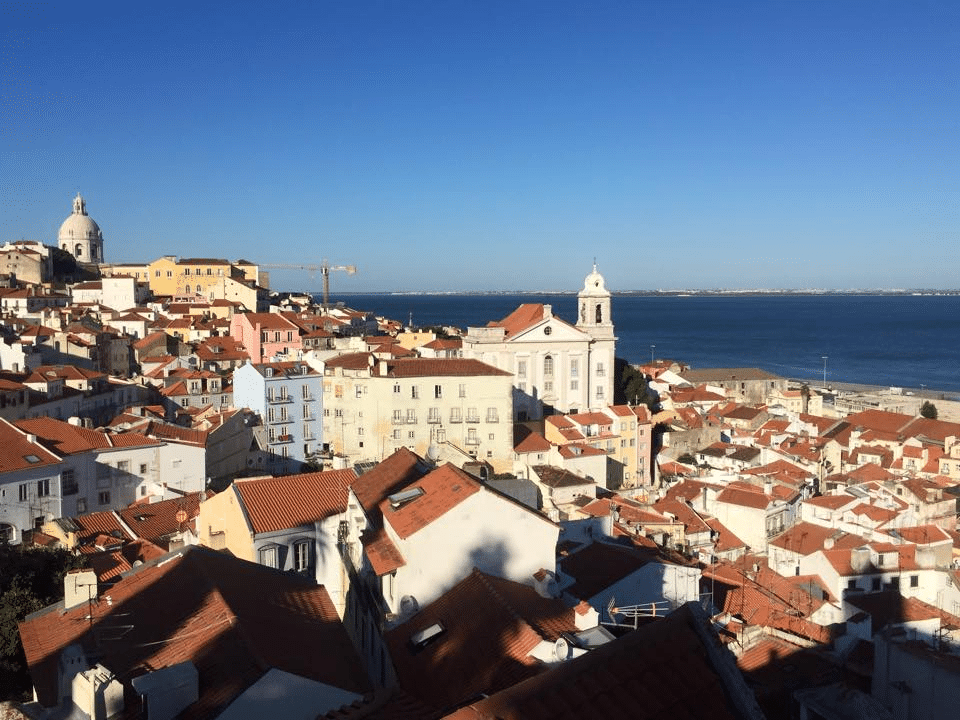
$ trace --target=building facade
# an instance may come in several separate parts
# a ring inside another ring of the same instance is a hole
[[[513,396],[515,421],[535,420],[558,412],[572,413],[603,408],[613,402],[614,388],[615,337],[611,313],[611,295],[595,265],[578,296],[578,320],[574,326],[554,316],[550,304],[524,304],[504,319],[480,328],[469,328],[463,339],[463,356],[476,359],[514,374]]]

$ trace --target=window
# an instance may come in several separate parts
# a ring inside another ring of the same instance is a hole
[[[601,362],[597,363],[596,372],[597,377],[605,377],[605,369],[604,364]]]
[[[363,386],[359,385],[355,386],[355,397],[357,398],[361,398],[363,394]]]
[[[411,398],[414,399],[418,399],[419,395],[419,389],[417,385],[412,385],[411,388]]]
[[[400,383],[395,383],[394,386],[393,390],[394,394],[400,394],[401,392],[401,388]]]
[[[63,496],[74,495],[78,493],[78,484],[75,475],[75,471],[72,469],[66,469],[61,474],[61,492]]]
[[[309,386],[304,385],[301,386],[302,394],[302,398],[305,400],[311,400],[311,395]]]
[[[466,421],[469,423],[479,423],[479,414],[477,408],[467,408],[467,414]]]
[[[185,268],[184,270],[184,274],[185,276],[189,276],[191,274],[190,272],[190,268]]]
[[[117,462],[117,471],[125,473],[129,473],[130,464],[129,460],[122,460]]]
[[[487,408],[486,415],[486,423],[496,423],[499,421],[498,416],[498,412],[496,408]]]
[[[403,423],[404,419],[404,415],[403,410],[397,409],[393,411],[393,424],[399,424]]]
[[[458,394],[460,398],[466,398],[467,394],[466,389],[466,383],[460,383],[458,387]]]
[[[552,356],[548,355],[543,359],[543,373],[545,377],[552,377],[554,373],[554,362]]]
[[[415,431],[412,431],[412,430],[408,432],[408,439],[412,439],[411,440],[415,439],[416,435]]]
[[[574,379],[572,379],[570,385],[570,389],[574,391],[578,390],[578,380]]]
[[[460,408],[451,408],[450,423],[458,423],[462,422],[462,414]]]
[[[28,485],[25,483],[19,485],[18,492],[18,498],[20,502],[26,502],[28,499]]]
[[[398,429],[394,429],[392,432],[392,439],[397,440],[399,440],[401,436],[401,431]]]
[[[45,478],[37,481],[37,497],[46,497],[50,495],[49,478]]]
[[[599,385],[596,389],[596,398],[601,401],[604,397],[604,387]]]
[[[428,416],[428,423],[438,423],[441,421],[440,414],[440,408],[434,407],[429,409]]]
[[[871,579],[871,590],[876,591],[880,590],[881,584],[881,580],[878,576]]]
[[[518,366],[517,373],[518,377],[526,377],[527,373],[527,364],[526,360],[518,360]]]
[[[847,588],[848,590],[852,590],[856,589],[857,585],[855,579],[850,579],[847,583]]]
[[[293,569],[297,572],[304,572],[309,569],[310,561],[310,544],[306,541],[296,542],[294,548]]]
[[[437,384],[439,385],[435,385],[434,390],[434,396],[437,400],[438,399],[442,398],[443,394],[442,393],[442,385]]]
[[[918,575],[911,575],[910,578],[910,586],[911,588],[915,588],[919,586],[919,579]]]
[[[87,512],[87,502],[85,498],[77,498],[77,514],[83,514]]]
[[[575,358],[570,360],[570,376],[573,378],[577,378],[579,373],[579,360]]]
[[[267,567],[276,568],[278,567],[278,549],[274,544],[260,549],[259,554],[259,564],[263,565]]]
[[[111,500],[111,495],[110,491],[100,491],[98,494],[98,501],[99,505],[106,505],[110,504]]]
[[[544,384],[544,391],[545,393],[549,393],[553,391],[553,382],[551,381],[545,381]]]
[[[409,424],[416,424],[416,413],[415,409],[407,409],[406,414],[406,422]]]

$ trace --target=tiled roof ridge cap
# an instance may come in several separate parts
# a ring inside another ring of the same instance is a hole
[[[492,584],[484,573],[475,566],[472,571],[477,577],[481,583],[487,590],[511,616],[520,624],[528,628],[538,636],[543,642],[547,642],[548,640],[541,628],[533,625],[520,615],[515,609]]]

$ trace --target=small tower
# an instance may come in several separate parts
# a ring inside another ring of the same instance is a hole
[[[72,254],[78,263],[89,265],[97,265],[104,262],[102,233],[96,222],[88,216],[82,196],[78,193],[73,202],[73,212],[61,225],[58,235],[58,247]]]
[[[614,339],[614,328],[611,315],[611,293],[606,289],[604,278],[597,270],[596,262],[594,263],[592,272],[585,277],[584,287],[578,295],[578,321],[576,327],[589,334],[595,339]]]

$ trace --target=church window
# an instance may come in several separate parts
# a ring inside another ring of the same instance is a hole
[[[597,303],[595,311],[595,322],[599,324],[603,322],[602,315],[602,305]]]
[[[604,365],[602,362],[598,363],[597,364],[596,373],[598,377],[604,377],[605,375],[605,369]]]
[[[527,361],[523,360],[518,361],[518,366],[517,373],[518,377],[526,377],[527,371]]]
[[[575,358],[570,360],[570,377],[574,378],[578,377],[579,371],[579,360]]]
[[[554,362],[552,356],[548,355],[544,358],[543,367],[543,372],[546,377],[552,377],[554,373]]]
[[[78,243],[75,248],[75,256],[79,259],[82,255],[82,246]]]
[[[552,327],[548,326],[544,328],[544,334],[548,336],[552,334]]]

